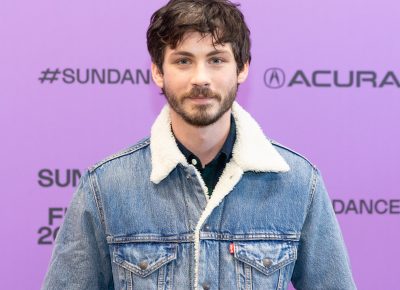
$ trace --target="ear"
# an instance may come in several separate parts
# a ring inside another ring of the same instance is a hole
[[[161,71],[159,69],[156,64],[152,63],[151,65],[151,69],[152,75],[153,80],[155,83],[159,88],[163,88],[163,75]]]
[[[238,77],[238,84],[241,84],[242,83],[247,79],[249,71],[249,62],[246,62],[244,65],[243,69],[239,72]]]

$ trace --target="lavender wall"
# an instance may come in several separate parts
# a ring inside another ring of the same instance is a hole
[[[166,1],[41,1],[4,0],[0,7],[0,122],[1,133],[0,168],[1,191],[0,218],[2,258],[0,262],[1,289],[38,289],[46,271],[52,248],[53,237],[72,196],[79,173],[92,164],[148,135],[149,128],[165,101],[147,76],[150,63],[145,44],[145,33],[150,15]],[[400,287],[396,280],[400,273],[397,261],[400,256],[400,192],[399,188],[400,138],[399,122],[400,92],[400,43],[398,36],[400,3],[394,0],[370,1],[355,0],[319,1],[267,1],[245,0],[241,5],[252,32],[253,56],[250,78],[241,88],[238,100],[260,123],[268,136],[302,153],[321,169],[341,225],[350,256],[358,289],[396,289]],[[77,81],[78,70],[83,83],[86,78],[86,69],[106,70],[111,78],[108,83],[90,82],[82,84]],[[61,72],[46,74],[59,80],[39,80],[47,69]],[[360,202],[373,203],[372,213],[360,209]]]

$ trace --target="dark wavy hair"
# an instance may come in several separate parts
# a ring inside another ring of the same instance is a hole
[[[198,32],[205,36],[209,34],[212,35],[214,45],[218,44],[231,43],[238,73],[243,70],[245,63],[251,61],[250,43],[250,32],[245,22],[243,14],[238,8],[239,4],[235,4],[227,0],[171,0],[164,6],[158,10],[152,15],[149,27],[147,31],[147,45],[152,61],[158,68],[163,73],[162,66],[164,59],[165,48],[169,46],[174,50],[182,39],[185,33],[192,31]]]

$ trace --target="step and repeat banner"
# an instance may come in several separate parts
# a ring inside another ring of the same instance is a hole
[[[1,131],[0,170],[1,189],[0,218],[2,258],[0,262],[1,289],[39,289],[45,275],[57,233],[80,178],[86,168],[107,156],[129,146],[149,134],[150,127],[165,102],[151,79],[145,34],[151,14],[167,1],[48,1],[4,0],[0,7],[0,122]],[[359,289],[400,289],[398,260],[400,256],[400,128],[400,41],[398,36],[400,3],[394,0],[372,1],[311,1],[267,1],[245,0],[240,5],[251,30],[253,58],[248,81],[240,87],[238,100],[259,122],[267,136],[302,154],[321,170],[346,242],[356,283]]]

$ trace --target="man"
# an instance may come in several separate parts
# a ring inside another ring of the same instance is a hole
[[[290,280],[297,289],[355,289],[346,251],[337,221],[318,170],[300,155],[266,138],[255,120],[235,102],[238,86],[246,80],[251,58],[249,32],[242,14],[235,5],[225,0],[173,0],[153,14],[147,34],[148,47],[152,60],[152,75],[156,85],[160,87],[168,102],[156,120],[151,131],[151,137],[93,166],[82,178],[57,239],[51,263],[43,289],[287,289]]]

